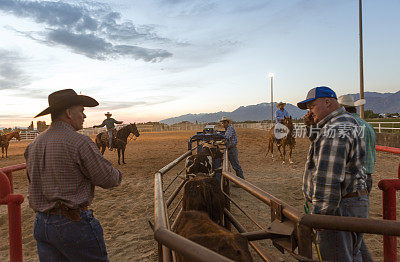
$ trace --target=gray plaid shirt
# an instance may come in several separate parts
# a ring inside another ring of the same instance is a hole
[[[225,132],[225,138],[227,141],[228,150],[229,149],[231,149],[237,146],[238,140],[237,134],[233,126],[234,125],[229,124]]]
[[[317,124],[319,128],[312,128],[311,143],[308,156],[305,167],[305,173],[303,179],[303,192],[306,200],[312,203],[313,207],[312,213],[317,214],[335,215],[335,212],[339,205],[342,197],[348,194],[359,190],[366,189],[366,178],[364,165],[366,153],[366,148],[364,140],[358,132],[359,126],[355,118],[346,112],[342,107],[327,116]]]
[[[38,136],[33,142],[29,144],[25,151],[26,165],[26,169],[29,182],[28,193],[29,205],[35,211],[45,212],[53,208],[59,200],[71,208],[77,208],[80,206],[89,206],[93,199],[95,186],[99,186],[103,188],[110,188],[121,184],[122,172],[112,166],[111,162],[104,158],[95,144],[89,137],[76,132],[72,126],[64,122],[58,121],[51,124],[50,128]]]

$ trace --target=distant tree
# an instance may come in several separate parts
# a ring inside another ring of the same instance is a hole
[[[364,115],[365,118],[368,119],[375,118],[379,118],[379,114],[375,113],[371,110],[365,110]]]

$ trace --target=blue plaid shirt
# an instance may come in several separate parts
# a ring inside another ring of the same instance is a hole
[[[354,113],[352,115],[357,121],[360,125],[360,126],[364,126],[364,138],[366,146],[366,161],[365,165],[367,174],[372,174],[374,171],[374,166],[376,159],[376,152],[375,148],[376,142],[376,134],[374,128],[367,122],[361,118],[360,118],[358,114]]]
[[[232,148],[236,147],[236,146],[238,142],[237,134],[233,126],[233,125],[229,124],[227,128],[224,135],[227,142],[228,149],[232,149]]]
[[[279,109],[275,112],[275,114],[276,122],[279,123],[277,122],[282,121],[284,120],[284,116],[285,117],[289,118],[290,116],[287,110],[284,109],[283,111]]]
[[[305,167],[305,171],[303,179],[303,192],[306,200],[312,203],[313,208],[312,213],[317,214],[335,215],[337,209],[343,196],[356,191],[366,189],[365,160],[366,149],[364,140],[360,135],[360,127],[355,118],[346,112],[344,108],[339,108],[320,121],[316,127],[311,128],[312,135],[310,137],[311,143],[308,156]]]

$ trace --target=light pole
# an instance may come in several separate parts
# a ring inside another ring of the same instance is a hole
[[[360,59],[360,99],[364,99],[364,83],[363,64],[363,43],[362,24],[362,0],[359,0],[359,41],[360,49],[359,47],[360,55],[359,53]],[[364,105],[361,105],[360,108],[360,116],[363,120],[364,118]]]
[[[271,122],[273,125],[273,77],[274,77],[273,73],[269,73],[271,89]]]

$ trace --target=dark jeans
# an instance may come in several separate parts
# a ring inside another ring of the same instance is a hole
[[[360,250],[363,238],[363,233],[359,233],[340,231],[326,230],[322,230],[318,232],[320,239],[320,250],[322,258],[325,261],[349,262],[356,261],[362,261],[362,255]],[[346,198],[342,198],[336,213],[337,216],[368,218],[369,208],[369,196],[357,196],[359,197]]]
[[[233,147],[235,148],[228,149],[228,159],[230,163],[235,171],[237,176],[243,179],[244,179],[243,172],[241,167],[239,163],[238,156],[238,151],[237,147]]]
[[[81,220],[77,222],[72,221],[61,215],[56,215],[37,212],[34,223],[34,237],[37,242],[37,247],[39,258],[41,262],[76,261],[108,261],[106,247],[104,241],[102,228],[98,220],[94,218],[92,210],[81,212]]]

